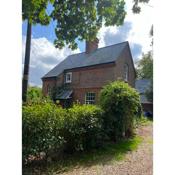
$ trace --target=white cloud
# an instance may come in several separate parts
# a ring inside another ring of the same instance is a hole
[[[125,19],[124,25],[117,27],[111,26],[113,27],[102,27],[99,32],[98,36],[100,40],[99,47],[103,47],[109,45],[128,40],[130,44],[132,54],[134,59],[141,58],[141,53],[149,51],[151,48],[150,46],[151,40],[149,36],[149,32],[152,24],[153,24],[153,8],[148,5],[153,4],[153,0],[150,0],[149,4],[141,5],[142,10],[140,14],[133,14],[131,9],[132,9],[133,2],[130,0],[126,0],[127,15]],[[55,48],[53,44],[44,37],[42,38],[32,38],[31,45],[31,55],[30,66],[29,83],[33,85],[41,85],[41,77],[50,70],[57,64],[69,55],[80,52],[80,50],[73,51],[66,47],[61,50]],[[22,45],[23,43],[22,55],[24,61],[25,47],[25,41],[27,37],[23,36],[23,40]]]
[[[105,27],[103,26],[100,30],[98,36],[100,40],[99,45],[99,47],[102,47],[120,42],[127,41],[125,40],[129,41],[134,59],[140,58],[143,51],[145,53],[152,49],[150,46],[151,42],[151,37],[150,39],[149,34],[151,27],[153,23],[153,8],[148,5],[152,4],[151,5],[153,4],[153,0],[149,0],[151,1],[147,4],[143,4],[139,6],[141,6],[141,13],[139,14],[133,14],[132,10],[133,2],[130,0],[126,0],[126,4],[127,14],[125,20],[124,25],[123,25],[119,27],[114,26],[110,27]]]
[[[41,86],[41,77],[53,68],[57,64],[64,59],[69,55],[80,52],[80,50],[78,49],[74,51],[73,51],[67,47],[65,47],[62,49],[56,49],[53,44],[44,37],[42,38],[32,38],[31,43],[30,63],[29,82],[30,85],[36,85]],[[27,37],[23,36],[22,45],[22,55],[23,61],[24,63],[25,50],[25,46],[26,38]]]

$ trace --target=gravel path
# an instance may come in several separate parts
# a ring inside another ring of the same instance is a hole
[[[137,134],[143,138],[143,142],[141,143],[136,151],[134,151],[127,153],[123,161],[115,161],[108,163],[110,164],[99,165],[95,165],[87,168],[81,167],[74,168],[74,170],[63,173],[62,175],[152,175],[153,163],[152,157],[153,151],[153,134],[152,136],[153,131],[152,124],[150,124],[146,126],[143,126],[137,130]]]

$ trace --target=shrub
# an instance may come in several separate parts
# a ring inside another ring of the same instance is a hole
[[[45,103],[41,104],[35,104],[27,105],[23,106],[22,128],[23,130],[22,134],[23,138],[23,160],[27,159],[31,155],[38,156],[40,152],[45,152],[47,156],[50,156],[50,153],[60,153],[65,150],[69,152],[83,150],[87,150],[101,145],[103,139],[102,120],[103,111],[99,108],[95,106],[90,105],[86,105],[80,106],[81,105],[76,105],[69,109],[62,109],[51,103]]]
[[[136,115],[140,116],[141,114],[141,108],[139,95],[135,89],[130,87],[128,84],[121,81],[117,81],[105,86],[102,90],[100,94],[100,104],[102,108],[105,112],[105,114],[103,118],[104,120],[104,128],[109,138],[116,141],[116,140],[126,136],[130,137],[133,133],[134,118]]]
[[[49,103],[44,103],[42,104],[35,104],[23,106],[22,115],[22,133],[23,155],[23,159],[27,158],[30,155],[37,155],[41,152],[45,152],[47,155],[50,151],[55,150],[60,150],[65,142],[64,138],[60,136],[60,130],[62,129],[64,122],[65,111],[63,109],[59,108],[53,104]]]
[[[66,117],[65,122],[64,137],[67,143],[66,148],[68,151],[72,151],[77,150],[77,151],[82,150],[87,150],[91,148],[97,147],[102,144],[103,137],[102,118],[103,112],[100,108],[95,106],[96,105],[74,105],[72,108],[68,109],[68,114]]]
[[[52,101],[50,97],[48,96],[43,96],[42,91],[42,89],[38,87],[29,87],[27,91],[27,102],[24,102],[23,105],[39,104],[46,103],[46,102],[48,103],[52,103]]]

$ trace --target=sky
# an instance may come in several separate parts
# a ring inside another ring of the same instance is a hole
[[[126,10],[127,14],[124,21],[123,25],[119,27],[115,26],[107,27],[103,26],[100,30],[98,34],[99,44],[99,48],[126,41],[129,41],[130,46],[132,55],[134,61],[141,59],[142,53],[146,53],[153,48],[149,45],[151,44],[151,39],[149,35],[150,30],[153,23],[153,0],[150,0],[150,3],[141,5],[141,14],[133,14],[131,9],[133,4],[131,0],[126,0]],[[55,37],[54,29],[55,23],[51,22],[49,26],[45,26],[37,25],[32,27],[31,53],[30,63],[29,80],[29,85],[34,86],[42,86],[41,78],[49,71],[69,55],[76,53],[84,52],[85,48],[85,42],[78,42],[78,49],[73,51],[67,47],[65,47],[62,49],[56,49],[53,44]],[[25,20],[22,25],[22,58],[24,63],[25,48],[26,34],[26,28],[27,26]],[[51,10],[50,6],[47,11]]]

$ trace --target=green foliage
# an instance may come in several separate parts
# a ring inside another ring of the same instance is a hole
[[[42,25],[48,25],[50,20],[50,18],[49,13],[48,15],[46,9],[49,3],[53,3],[54,0],[22,0],[22,14],[23,20],[29,20],[30,24],[36,24],[38,23]]]
[[[142,115],[141,114],[141,108],[139,95],[135,89],[130,87],[128,84],[121,81],[117,81],[105,86],[102,90],[100,94],[100,104],[104,110],[105,111],[104,120],[104,129],[107,133],[108,136],[113,140],[117,140],[121,138],[126,136],[130,136],[133,134],[134,122],[134,117]]]
[[[153,53],[149,52],[148,53],[143,55],[143,57],[137,64],[137,77],[140,79],[150,79],[151,83],[148,89],[146,90],[145,94],[148,100],[151,102],[153,101],[153,61],[152,54]],[[152,36],[153,34],[153,28],[152,26],[150,33]]]
[[[81,41],[85,39],[86,40],[90,40],[95,39],[98,31],[102,26],[103,23],[106,26],[122,25],[126,14],[125,9],[125,0],[65,0],[67,1],[59,0],[22,0],[22,14],[23,20],[29,20],[30,24],[35,24],[48,25],[51,19],[51,18],[57,22],[56,28],[55,29],[55,33],[57,38],[55,41],[55,46],[61,48],[69,44],[69,47],[73,49],[77,48],[77,44],[74,39],[77,39]],[[140,11],[139,3],[147,2],[150,0],[134,0],[133,11],[135,13],[139,13]],[[53,10],[50,15],[46,11],[48,4],[53,4]]]
[[[73,49],[77,48],[77,44],[75,40],[76,39],[81,41],[85,40],[89,41],[95,39],[98,31],[104,23],[105,26],[114,26],[114,25],[118,26],[123,24],[126,15],[125,6],[125,0],[75,0],[59,1],[55,0],[53,4],[54,9],[51,15],[53,19],[58,23],[56,27],[55,32],[57,38],[55,41],[55,46],[61,48],[66,45],[70,45],[68,46]],[[147,2],[150,0],[144,0],[136,1],[134,3],[136,8],[140,2]],[[139,13],[141,9],[137,10],[137,13]]]
[[[39,174],[47,174],[64,173],[68,171],[72,172],[72,169],[76,169],[76,167],[78,167],[83,166],[81,167],[97,166],[98,169],[100,164],[101,165],[115,163],[113,162],[123,160],[128,152],[128,151],[132,151],[137,150],[138,147],[143,140],[140,136],[137,136],[127,140],[122,140],[118,143],[108,143],[103,146],[103,147],[96,149],[91,150],[87,152],[82,152],[77,154],[77,153],[70,156],[65,156],[67,157],[63,159],[55,162],[53,162],[50,164],[45,165],[42,167],[23,168],[23,174],[25,175],[32,174],[34,169]]]
[[[28,96],[27,100],[30,102],[31,101],[35,102],[40,100],[42,97],[42,89],[38,87],[29,87],[27,91],[27,98]]]
[[[153,60],[151,52],[146,53],[148,54],[143,54],[143,58],[140,60],[139,61],[137,64],[137,77],[140,79],[145,79],[143,78],[149,79],[153,79]]]
[[[35,104],[23,106],[22,113],[22,135],[23,153],[23,157],[24,159],[28,157],[30,155],[37,155],[41,152],[44,151],[47,155],[50,151],[55,150],[60,150],[64,142],[64,138],[60,136],[60,131],[63,126],[64,116],[65,116],[65,112],[63,109],[59,108],[53,104],[49,103],[44,103],[46,104]]]
[[[51,97],[47,97],[43,96],[42,91],[42,89],[38,87],[29,87],[27,91],[27,104],[41,104],[46,102],[50,102],[50,103],[52,102],[50,98]]]
[[[140,13],[141,9],[141,6],[140,8],[139,3],[147,3],[150,1],[148,0],[133,0],[134,4],[132,9],[133,13],[137,13],[135,14]]]
[[[137,128],[141,126],[145,126],[151,124],[152,122],[152,120],[142,115],[140,118],[135,118],[134,120],[135,124],[135,128]]]
[[[100,143],[102,143],[102,115],[103,113],[101,109],[95,106],[87,105],[79,106],[75,106],[68,110],[60,108],[53,104],[49,103],[43,104],[35,104],[23,106],[22,128],[23,132],[22,137],[23,135],[23,159],[26,159],[30,155],[38,156],[40,152],[45,152],[48,156],[51,152],[55,152],[55,154],[62,153],[62,151],[70,151],[68,152],[83,150],[87,150],[99,146]]]
[[[88,150],[88,149],[96,147],[102,144],[103,137],[102,124],[102,118],[103,112],[100,108],[93,105],[75,105],[71,108],[67,110],[68,114],[65,119],[65,122],[64,137],[67,142],[66,148],[68,151],[72,151],[77,150],[75,151],[84,150]]]
[[[116,26],[123,24],[123,23],[126,13],[124,8],[125,4],[124,0],[112,0],[108,1],[104,0],[68,0],[66,1],[54,1],[53,7],[54,7],[53,11],[51,15],[53,19],[57,22],[57,25],[55,31],[57,38],[55,41],[55,45],[60,48],[64,47],[64,46],[69,44],[69,47],[73,49],[77,48],[77,43],[75,42],[75,38],[81,41],[85,39],[89,41],[95,39],[96,36],[98,31],[102,26],[103,21],[105,25],[105,26],[118,25]]]

